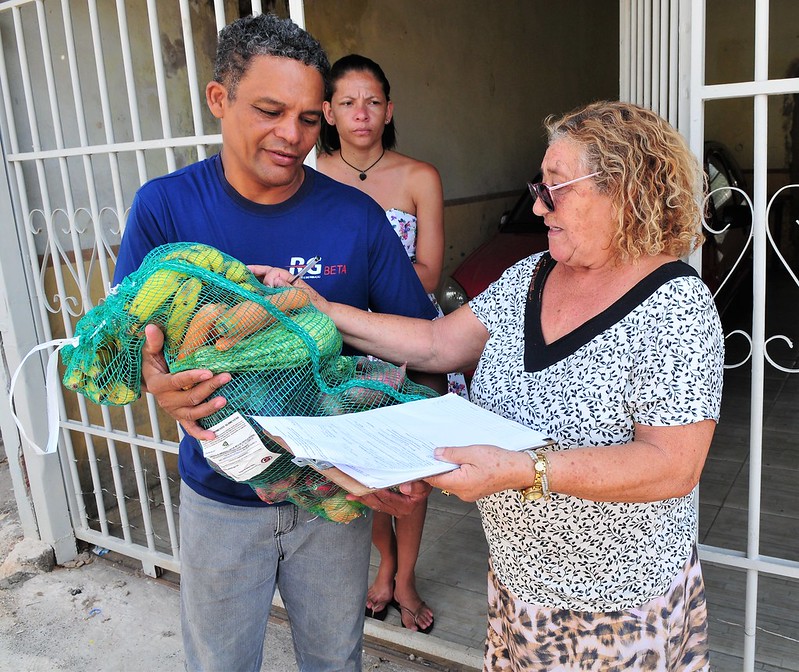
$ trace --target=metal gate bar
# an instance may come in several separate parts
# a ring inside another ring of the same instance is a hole
[[[765,385],[766,338],[766,262],[768,231],[767,176],[768,96],[799,91],[799,80],[768,80],[769,1],[758,0],[755,4],[755,81],[709,86],[704,83],[705,36],[707,28],[704,2],[693,3],[691,20],[692,34],[691,123],[689,135],[693,151],[699,154],[703,145],[704,133],[704,106],[706,101],[751,96],[754,108],[753,138],[754,142],[753,223],[753,308],[751,344],[751,372],[749,458],[749,486],[746,554],[707,546],[700,546],[702,560],[725,566],[743,568],[746,573],[746,591],[743,664],[746,671],[754,670],[756,659],[756,645],[759,574],[764,573],[799,579],[799,563],[760,555],[760,542],[764,414],[763,393]]]
[[[678,113],[680,68],[679,37],[680,0],[620,0],[620,99],[644,105],[657,112],[675,126],[679,127]]]

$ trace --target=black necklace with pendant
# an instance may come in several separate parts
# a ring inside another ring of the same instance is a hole
[[[343,158],[343,155],[340,150],[340,157],[343,162],[350,167],[355,170],[359,173],[359,178],[362,182],[367,179],[366,173],[374,167],[383,157],[385,153],[385,147],[382,152],[378,159],[368,167],[364,169],[360,169],[355,166],[351,164]]]

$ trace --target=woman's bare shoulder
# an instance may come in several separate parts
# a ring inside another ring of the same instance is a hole
[[[395,151],[391,151],[394,158],[395,165],[413,173],[425,174],[429,175],[433,174],[438,176],[438,171],[434,165],[425,161],[408,156]]]
[[[441,190],[441,179],[438,171],[433,164],[401,154],[395,153],[396,159],[393,163],[393,170],[401,174],[401,178],[411,192],[418,195],[431,189],[435,192]]]

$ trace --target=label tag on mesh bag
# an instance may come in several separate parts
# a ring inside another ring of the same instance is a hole
[[[280,455],[269,451],[254,430],[238,411],[208,429],[216,433],[216,438],[212,440],[200,441],[205,458],[234,480],[240,482],[250,479],[264,472]]]

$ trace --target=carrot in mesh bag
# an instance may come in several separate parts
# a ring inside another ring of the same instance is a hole
[[[262,472],[244,479],[265,502],[291,501],[326,519],[345,522],[363,513],[363,505],[345,500],[346,493],[309,467],[295,464],[287,451],[272,441],[249,415],[336,415],[435,396],[433,391],[408,381],[401,366],[363,364],[364,358],[341,356],[341,337],[333,322],[310,304],[306,293],[296,288],[268,288],[261,284],[244,264],[212,247],[193,242],[160,246],[147,254],[140,267],[113,290],[104,303],[89,311],[76,326],[77,345],[64,347],[61,353],[66,369],[62,383],[99,404],[125,405],[140,397],[141,359],[145,324],[155,323],[165,332],[164,356],[171,372],[200,368],[232,373],[232,380],[215,393],[229,401],[219,412],[199,422],[208,429],[237,413],[243,416],[271,455],[276,455]],[[208,464],[227,477],[232,477],[210,458]]]

